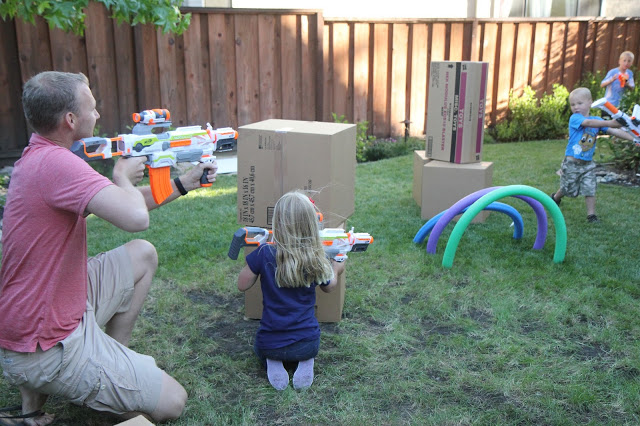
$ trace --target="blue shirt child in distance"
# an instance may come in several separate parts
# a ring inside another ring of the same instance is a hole
[[[606,87],[605,98],[616,107],[618,108],[625,89],[634,89],[635,85],[633,76],[633,72],[629,69],[634,61],[634,54],[629,51],[621,52],[619,59],[619,66],[608,71],[601,83],[601,87]]]

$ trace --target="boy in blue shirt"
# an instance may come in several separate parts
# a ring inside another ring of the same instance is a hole
[[[569,122],[569,138],[561,170],[560,190],[551,194],[552,199],[559,205],[563,196],[576,197],[580,195],[584,195],[587,211],[587,220],[591,223],[599,222],[595,209],[596,176],[595,171],[596,166],[593,161],[593,155],[595,151],[596,139],[599,132],[632,141],[633,137],[623,130],[617,128],[622,127],[616,120],[604,120],[600,117],[589,115],[592,102],[592,96],[589,89],[582,87],[572,91],[569,96],[569,101],[572,113]]]
[[[635,85],[632,71],[629,69],[633,62],[634,58],[634,54],[629,51],[621,52],[619,59],[619,67],[610,70],[602,81],[601,83],[601,87],[606,87],[605,98],[616,107],[619,107],[620,102],[625,89],[626,88],[633,89]]]

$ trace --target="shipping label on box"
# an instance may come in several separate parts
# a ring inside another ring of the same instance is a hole
[[[306,191],[324,215],[325,227],[335,227],[352,215],[355,208],[355,150],[356,126],[352,124],[316,122],[272,119],[240,127],[238,142],[238,184],[237,199],[238,223],[242,225],[271,228],[273,209],[277,200],[286,192],[297,189]]]
[[[488,62],[471,62],[433,61],[430,66],[429,92],[427,118],[426,139],[426,154],[428,158],[455,163],[467,163],[480,161],[484,134],[484,120],[488,66]]]

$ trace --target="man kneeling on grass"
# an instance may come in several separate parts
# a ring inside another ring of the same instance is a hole
[[[76,404],[116,414],[126,418],[142,414],[157,422],[180,417],[187,399],[187,392],[177,381],[158,367],[152,357],[136,353],[127,347],[137,318],[149,290],[158,262],[156,250],[149,242],[138,239],[87,260],[86,216],[93,214],[126,231],[135,232],[145,230],[149,225],[149,210],[157,207],[149,187],[134,187],[143,178],[145,157],[122,158],[115,163],[112,181],[101,175],[69,150],[74,141],[93,136],[95,122],[100,117],[85,75],[45,71],[33,77],[24,85],[23,104],[26,118],[35,131],[20,160],[16,162],[7,195],[2,240],[2,266],[0,271],[0,362],[7,382],[18,387],[22,396],[21,413],[13,416],[0,413],[0,424],[13,421],[29,425],[47,425],[54,417],[41,411],[49,395],[56,395]],[[213,163],[197,165],[174,181],[173,192],[163,204],[175,199],[188,190],[200,187],[200,178],[206,169],[208,182],[216,181],[217,164]]]

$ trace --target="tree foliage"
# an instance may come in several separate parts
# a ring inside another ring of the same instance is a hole
[[[85,10],[89,4],[89,0],[0,0],[0,15],[4,20],[16,18],[22,19],[28,22],[35,23],[35,16],[41,16],[46,20],[51,28],[57,28],[83,36],[85,25]],[[160,28],[166,33],[182,34],[189,26],[191,14],[181,14],[179,7],[182,5],[183,0],[95,0],[104,4],[118,23],[126,22],[132,25],[151,23]]]

